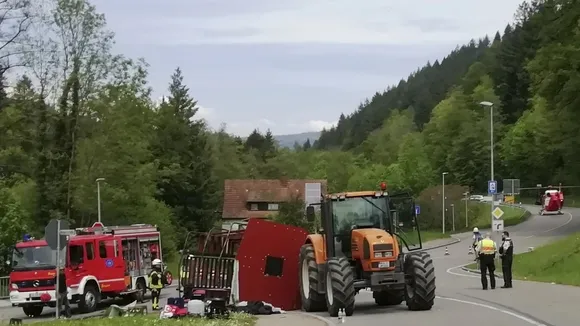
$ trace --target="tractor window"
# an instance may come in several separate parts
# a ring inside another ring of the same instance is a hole
[[[359,197],[355,198],[348,198],[345,200],[333,202],[333,211],[334,231],[336,235],[350,235],[353,226],[371,226],[377,228],[385,229],[389,224],[383,211],[387,212],[386,199],[383,197],[370,197],[362,198]]]

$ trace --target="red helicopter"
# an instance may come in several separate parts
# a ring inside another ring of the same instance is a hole
[[[564,195],[562,189],[562,185],[560,184],[557,190],[551,186],[544,188],[538,187],[538,197],[535,203],[542,206],[539,213],[541,215],[545,215],[546,212],[554,213],[554,212],[560,215],[562,214],[561,210],[563,206],[564,202]]]

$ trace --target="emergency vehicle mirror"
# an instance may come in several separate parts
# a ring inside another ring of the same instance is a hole
[[[308,205],[306,211],[306,218],[308,222],[313,222],[315,219],[315,211],[314,206],[310,205]]]

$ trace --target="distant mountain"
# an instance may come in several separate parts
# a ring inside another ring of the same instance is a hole
[[[306,132],[304,133],[284,135],[275,135],[274,137],[278,142],[280,147],[293,148],[296,141],[301,145],[305,143],[307,139],[310,139],[311,144],[315,142],[320,136],[320,132]]]

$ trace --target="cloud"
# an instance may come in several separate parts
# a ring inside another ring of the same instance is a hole
[[[291,123],[287,125],[294,130],[293,134],[294,133],[317,131],[321,131],[324,129],[329,129],[337,125],[338,121],[332,121],[314,120],[310,120],[303,123]]]
[[[139,25],[147,31],[138,42],[172,45],[201,44],[314,43],[365,44],[416,44],[463,43],[472,38],[494,33],[497,28],[501,29],[510,21],[521,0],[490,0],[485,2],[464,0],[433,1],[429,0],[369,0],[362,2],[347,0],[321,0],[315,1],[295,0],[289,5],[274,6],[263,0],[253,0],[248,10],[219,10],[209,1],[195,2],[196,19],[182,14],[177,16],[161,8],[154,12],[155,19],[140,19]]]

